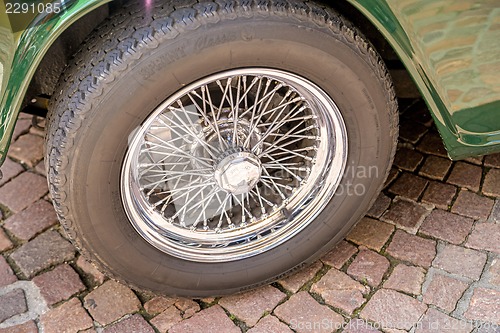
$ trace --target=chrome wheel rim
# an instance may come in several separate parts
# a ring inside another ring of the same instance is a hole
[[[122,202],[129,221],[140,235],[153,246],[167,254],[186,260],[201,262],[227,262],[251,257],[270,250],[288,240],[308,226],[325,207],[336,191],[344,172],[347,156],[347,137],[344,121],[334,101],[320,88],[305,78],[279,70],[263,68],[250,68],[227,71],[206,77],[187,86],[173,95],[152,112],[142,125],[129,136],[129,147],[123,163],[120,182]]]

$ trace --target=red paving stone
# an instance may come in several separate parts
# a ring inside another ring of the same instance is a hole
[[[419,266],[426,267],[426,268],[430,266],[436,254],[436,242],[432,240],[426,239],[409,234],[403,231],[397,230],[386,252],[397,259],[409,262]]]
[[[427,304],[431,304],[446,311],[448,313],[454,310],[458,301],[462,296],[469,285],[465,282],[439,273],[435,273],[432,277],[431,281],[423,295],[423,302]]]

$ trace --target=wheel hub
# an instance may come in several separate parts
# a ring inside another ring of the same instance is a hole
[[[261,164],[259,158],[252,153],[245,151],[240,151],[243,149],[232,149],[229,153],[229,155],[225,154],[217,165],[215,171],[214,176],[217,183],[224,190],[235,195],[246,194],[259,182],[262,170]]]

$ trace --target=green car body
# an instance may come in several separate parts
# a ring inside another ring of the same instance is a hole
[[[347,0],[350,4],[371,22],[391,45],[410,74],[427,103],[450,156],[455,159],[500,152],[500,3],[496,0],[465,1],[461,0]],[[65,10],[57,14],[38,14],[31,22],[26,22],[26,29],[13,33],[6,10],[6,1],[0,3],[0,109],[0,161],[5,159],[15,124],[28,88],[38,66],[51,46],[62,33],[82,17],[96,9],[109,3],[109,0],[72,0],[63,2]]]

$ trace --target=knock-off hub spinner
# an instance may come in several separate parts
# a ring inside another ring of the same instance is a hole
[[[226,152],[217,164],[214,175],[216,181],[219,186],[226,191],[235,195],[244,194],[248,193],[258,182],[260,180],[262,169],[261,163],[258,157],[252,153],[239,148],[233,148]]]

